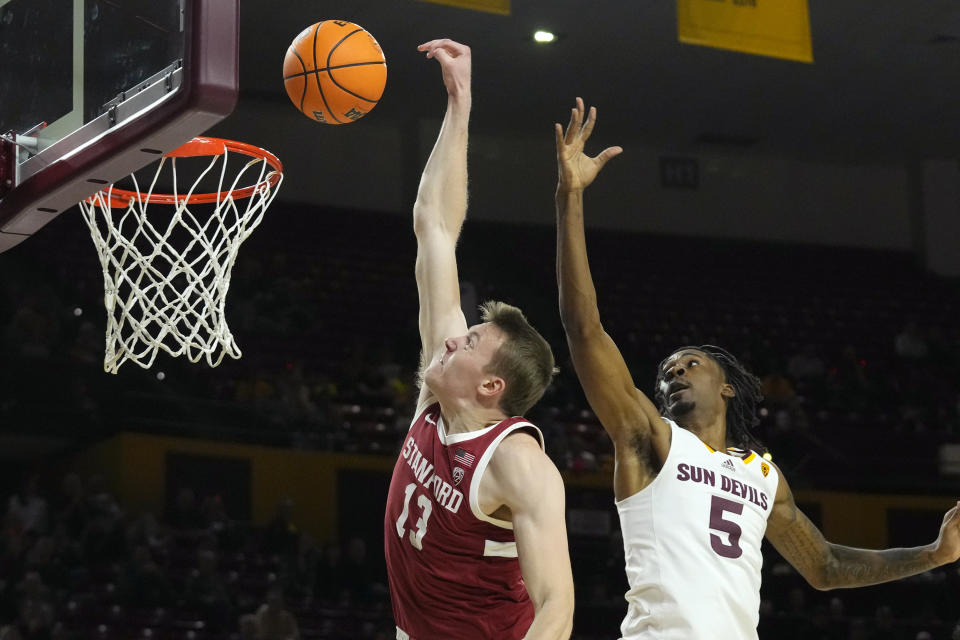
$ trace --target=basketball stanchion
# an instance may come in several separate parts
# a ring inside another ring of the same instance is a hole
[[[225,319],[225,300],[240,245],[262,221],[263,214],[276,195],[283,178],[283,166],[274,154],[253,145],[215,138],[196,138],[161,158],[147,189],[142,189],[136,175],[131,175],[132,189],[123,189],[110,185],[79,204],[99,256],[103,272],[107,321],[104,371],[114,373],[128,360],[149,369],[161,349],[175,357],[185,355],[192,363],[204,358],[212,368],[220,364],[225,355],[235,359],[242,356]],[[207,157],[211,158],[184,193],[177,188],[178,162]],[[246,160],[228,183],[228,161],[232,154]],[[171,194],[154,193],[162,174],[172,181]],[[216,191],[198,192],[206,180],[217,181]],[[163,170],[169,166],[169,177]]]

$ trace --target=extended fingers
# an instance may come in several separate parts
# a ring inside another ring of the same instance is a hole
[[[427,58],[431,58],[435,56],[438,50],[442,50],[454,57],[470,53],[470,47],[447,38],[442,38],[429,41],[418,46],[418,51],[427,51]]]
[[[576,109],[571,109],[570,119],[566,128],[564,138],[564,143],[568,145],[573,143],[579,126],[577,122],[578,118],[578,114]]]
[[[958,516],[958,511],[960,511],[960,501],[958,501],[956,505],[946,512],[943,519],[943,525],[945,525],[949,522],[952,521],[955,526],[960,526],[960,516]]]
[[[436,48],[445,44],[453,42],[449,39],[445,38],[439,39],[434,39],[424,43],[418,45],[417,49],[420,51],[428,51]]]
[[[596,107],[591,107],[588,112],[586,121],[583,125],[581,132],[582,137],[585,142],[588,139],[594,128],[596,121]]]
[[[622,146],[613,146],[606,149],[596,156],[595,160],[599,165],[601,169],[609,160],[623,152]]]

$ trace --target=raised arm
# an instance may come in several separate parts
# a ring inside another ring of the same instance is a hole
[[[524,640],[562,640],[569,638],[572,628],[574,605],[574,592],[565,525],[565,501],[564,486],[559,472],[532,436],[524,433],[510,434],[497,448],[481,483],[481,504],[490,513],[502,505],[510,510],[522,576],[535,609],[535,618]]]
[[[922,547],[876,550],[853,548],[828,542],[818,528],[797,508],[791,491],[781,472],[774,506],[768,521],[766,536],[781,555],[816,589],[825,590],[866,586],[891,581],[921,573],[960,559],[960,502],[946,513],[937,540]]]
[[[648,463],[650,451],[654,452],[662,464],[669,449],[669,430],[651,401],[636,388],[619,349],[603,328],[598,311],[596,292],[588,263],[583,222],[583,193],[607,161],[622,151],[621,147],[610,147],[592,159],[582,152],[596,122],[596,109],[591,108],[585,122],[583,101],[578,97],[565,133],[559,123],[555,125],[559,177],[556,195],[557,221],[557,271],[561,317],[575,369],[588,400],[614,444],[616,457],[614,484],[615,497],[619,500],[639,491],[653,478],[656,471]]]
[[[440,39],[421,44],[418,49],[439,62],[448,96],[447,108],[438,138],[423,171],[413,212],[414,228],[418,247],[415,271],[420,304],[419,325],[422,346],[421,370],[426,367],[447,338],[466,334],[467,326],[460,304],[458,273],[455,253],[456,243],[466,215],[467,203],[467,155],[468,127],[471,104],[471,52],[469,47],[446,39]],[[430,400],[430,394],[425,385],[421,388],[418,411]]]

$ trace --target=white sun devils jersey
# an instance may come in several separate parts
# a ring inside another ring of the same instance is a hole
[[[666,419],[673,433],[669,453],[658,476],[643,490],[617,503],[624,543],[627,576],[630,588],[626,594],[629,608],[620,628],[623,640],[731,640],[756,639],[760,599],[759,594],[762,562],[761,544],[778,485],[778,474],[775,467],[754,452],[731,449],[724,453],[712,449],[691,432]]]

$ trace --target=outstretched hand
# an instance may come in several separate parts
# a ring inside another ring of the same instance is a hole
[[[584,146],[591,134],[596,122],[596,107],[591,107],[585,122],[584,117],[585,107],[582,99],[578,97],[576,101],[576,107],[572,109],[571,118],[565,132],[559,123],[555,124],[558,166],[558,190],[574,191],[584,189],[592,183],[598,173],[609,160],[622,152],[622,148],[618,146],[609,147],[593,158],[584,153]]]
[[[960,560],[960,500],[956,505],[945,514],[938,538],[935,544],[934,553],[942,565]]]
[[[448,93],[452,97],[469,94],[471,74],[471,50],[469,46],[458,43],[449,39],[437,39],[422,44],[417,47],[419,51],[426,52],[427,59],[434,58],[441,64],[443,80]]]

